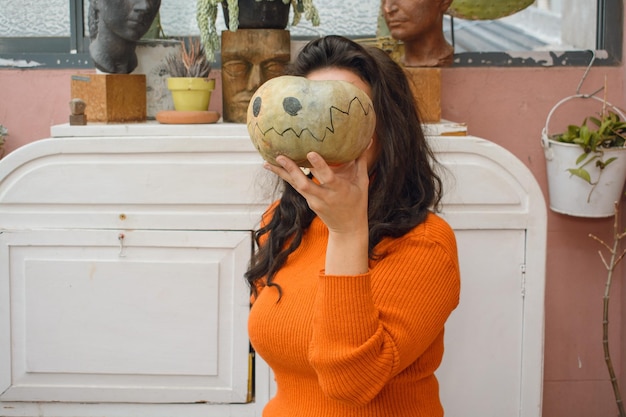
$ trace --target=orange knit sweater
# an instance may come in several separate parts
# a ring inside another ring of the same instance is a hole
[[[302,243],[274,279],[282,287],[283,295],[279,302],[276,287],[265,287],[254,302],[249,319],[249,335],[256,352],[272,367],[277,385],[277,394],[265,407],[263,417],[439,417],[443,415],[435,372],[441,361],[443,353],[444,324],[459,301],[460,278],[455,237],[449,225],[437,215],[430,214],[425,222],[399,239],[384,239],[375,249],[385,257],[370,263],[370,273],[354,276],[328,276],[323,271],[328,231],[319,218],[315,219],[305,234]]]

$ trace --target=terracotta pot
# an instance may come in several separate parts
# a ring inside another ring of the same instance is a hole
[[[266,1],[246,0],[239,0],[239,29],[286,29],[289,19],[290,3],[286,4],[281,0]],[[222,1],[222,7],[226,25],[230,30],[229,23],[229,13],[228,6],[226,1]]]

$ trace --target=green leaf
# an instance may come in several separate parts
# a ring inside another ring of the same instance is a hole
[[[570,169],[566,170],[571,173],[570,174],[578,177],[584,180],[590,184],[592,184],[591,179],[589,172],[582,168],[573,168],[575,169]]]
[[[597,118],[589,115],[588,120],[591,121],[594,125],[599,126],[601,125],[601,121]],[[586,124],[586,122],[582,123],[585,124]],[[587,120],[586,118],[585,120]]]
[[[588,153],[582,153],[576,160],[575,165],[580,165],[586,158],[590,156],[590,154]]]
[[[601,160],[596,162],[596,164],[600,169],[604,169],[604,168],[617,159],[617,157],[612,157],[604,161]]]

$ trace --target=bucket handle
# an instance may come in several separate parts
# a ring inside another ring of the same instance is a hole
[[[585,99],[591,98],[596,100],[604,104],[609,107],[613,110],[619,115],[622,120],[626,120],[626,115],[618,108],[609,102],[603,99],[593,95],[583,94],[578,94],[569,96],[562,99],[554,105],[548,114],[546,119],[546,123],[542,131],[541,140],[542,145],[546,150],[549,146],[548,141],[549,138],[548,133],[548,126],[551,118],[556,109],[567,101],[578,98]]]

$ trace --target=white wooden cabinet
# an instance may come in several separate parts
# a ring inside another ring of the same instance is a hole
[[[248,353],[245,336],[240,329],[244,326],[248,300],[241,276],[250,254],[251,241],[249,232],[216,231],[53,230],[3,232],[0,241],[10,268],[9,292],[11,309],[10,328],[13,342],[11,366],[12,382],[1,398],[8,401],[171,402],[245,402],[247,397]],[[123,234],[123,246],[116,245],[117,238]]]
[[[54,126],[51,138],[36,141],[13,152],[0,162],[0,416],[101,417],[258,416],[273,391],[272,374],[260,358],[250,362],[246,325],[250,299],[243,277],[252,249],[251,233],[271,197],[268,178],[242,124],[180,125],[149,123],[121,125]],[[457,233],[462,275],[461,303],[447,324],[445,360],[438,372],[446,416],[541,417],[546,222],[546,208],[543,196],[530,171],[508,151],[484,139],[469,137],[430,137],[444,168],[447,191],[443,214]]]

